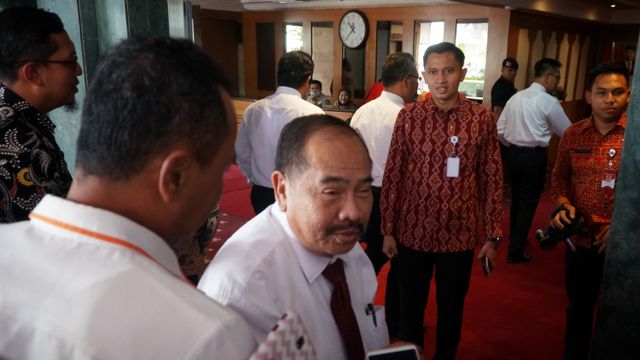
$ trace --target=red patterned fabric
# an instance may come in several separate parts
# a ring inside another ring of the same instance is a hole
[[[384,175],[381,195],[382,229],[384,235],[393,235],[400,244],[415,250],[429,252],[455,252],[473,249],[478,242],[478,224],[484,218],[485,233],[480,242],[489,237],[502,236],[502,198],[503,176],[495,120],[490,112],[462,96],[458,103],[446,112],[439,110],[430,97],[424,102],[418,102],[400,111],[396,122]],[[460,161],[460,176],[456,178],[446,178],[446,162],[453,152],[453,146],[450,139],[454,135],[460,138],[455,148]]]
[[[611,168],[616,174],[616,181],[622,153],[624,133],[626,126],[626,114],[624,114],[615,128],[605,135],[600,134],[596,128],[592,118],[584,119],[574,124],[566,130],[559,144],[557,158],[551,178],[552,184],[552,196],[558,204],[569,203],[575,207],[577,212],[583,215],[587,221],[587,227],[584,232],[572,238],[575,244],[585,247],[591,247],[592,240],[597,240],[605,234],[611,222],[615,190],[608,187],[601,187],[604,171],[609,168],[609,161],[611,161]],[[609,154],[611,149],[615,149],[615,154],[612,159]]]

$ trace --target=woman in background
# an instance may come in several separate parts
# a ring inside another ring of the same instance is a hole
[[[350,91],[346,88],[342,88],[339,93],[338,98],[338,99],[334,104],[334,108],[341,109],[351,110],[356,109],[356,107],[351,100],[351,96]]]

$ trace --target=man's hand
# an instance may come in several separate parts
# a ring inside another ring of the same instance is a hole
[[[596,234],[595,233],[595,238],[597,239],[593,244],[598,247],[598,253],[603,253],[606,249],[607,248],[610,235],[610,226],[605,226],[605,227]]]
[[[398,252],[397,248],[397,244],[395,238],[392,236],[384,236],[383,243],[382,252],[390,258],[390,259],[396,256]]]
[[[563,205],[567,210],[562,210],[557,213],[551,221],[550,223],[552,227],[560,229],[564,229],[565,225],[571,223],[574,218],[576,214],[575,209],[571,204],[567,203]]]
[[[486,241],[481,248],[477,256],[478,260],[479,259],[486,255],[489,260],[492,269],[496,268],[495,267],[495,255],[497,251],[497,244],[494,243],[490,241]]]

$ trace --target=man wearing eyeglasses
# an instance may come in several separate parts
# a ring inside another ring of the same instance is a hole
[[[46,193],[64,197],[69,189],[71,178],[62,152],[56,142],[54,135],[55,126],[46,114],[61,106],[75,107],[75,95],[78,90],[78,78],[82,73],[74,47],[59,17],[55,14],[39,9],[23,7],[13,7],[0,12],[0,224],[27,220],[29,213]]]
[[[535,79],[528,88],[513,95],[506,104],[498,120],[497,129],[500,141],[507,146],[504,162],[511,179],[512,199],[510,211],[509,244],[507,263],[512,264],[528,262],[532,258],[524,252],[528,242],[527,237],[546,178],[547,164],[547,149],[552,133],[561,136],[571,123],[556,98],[551,95],[559,86],[561,63],[554,59],[543,58],[534,65]]]

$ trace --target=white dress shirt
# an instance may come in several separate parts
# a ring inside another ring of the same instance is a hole
[[[388,153],[394,126],[399,112],[404,106],[404,100],[399,96],[391,92],[383,91],[379,97],[367,103],[358,109],[354,114],[351,121],[351,126],[360,133],[368,149],[372,162],[372,175],[373,179],[372,186],[381,187]]]
[[[252,104],[245,110],[242,123],[239,130],[235,146],[237,164],[248,180],[254,184],[271,188],[271,175],[275,167],[275,159],[277,144],[283,127],[296,118],[307,115],[318,114],[325,114],[322,109],[302,99],[300,92],[292,88],[280,86],[273,95],[260,100]]]
[[[328,359],[335,360],[346,359],[346,351],[330,308],[332,285],[322,274],[323,270],[334,259],[313,254],[304,248],[295,237],[287,221],[286,216],[276,205],[272,205],[237,231],[222,247],[204,273],[198,287],[214,299],[235,309],[249,322],[257,341],[262,342],[268,333],[286,311],[290,310],[299,314],[308,331],[318,359]],[[376,307],[376,326],[371,315],[367,315],[366,308],[373,300],[377,287],[377,280],[371,263],[360,246],[356,245],[350,252],[339,256],[344,262],[344,269],[349,288],[353,309],[359,325],[365,352],[385,347],[389,342],[383,307]]]
[[[541,84],[534,82],[528,88],[517,93],[510,98],[500,116],[497,125],[497,129],[500,140],[507,145],[511,144],[522,147],[548,147],[552,132],[561,136],[571,123],[556,98],[546,92],[545,88]]]
[[[32,212],[32,220],[0,226],[0,359],[247,359],[257,346],[246,323],[237,313],[211,300],[186,281],[182,275],[176,257],[165,241],[149,230],[117,214],[47,195]],[[131,248],[113,243],[117,239],[125,241]]]

